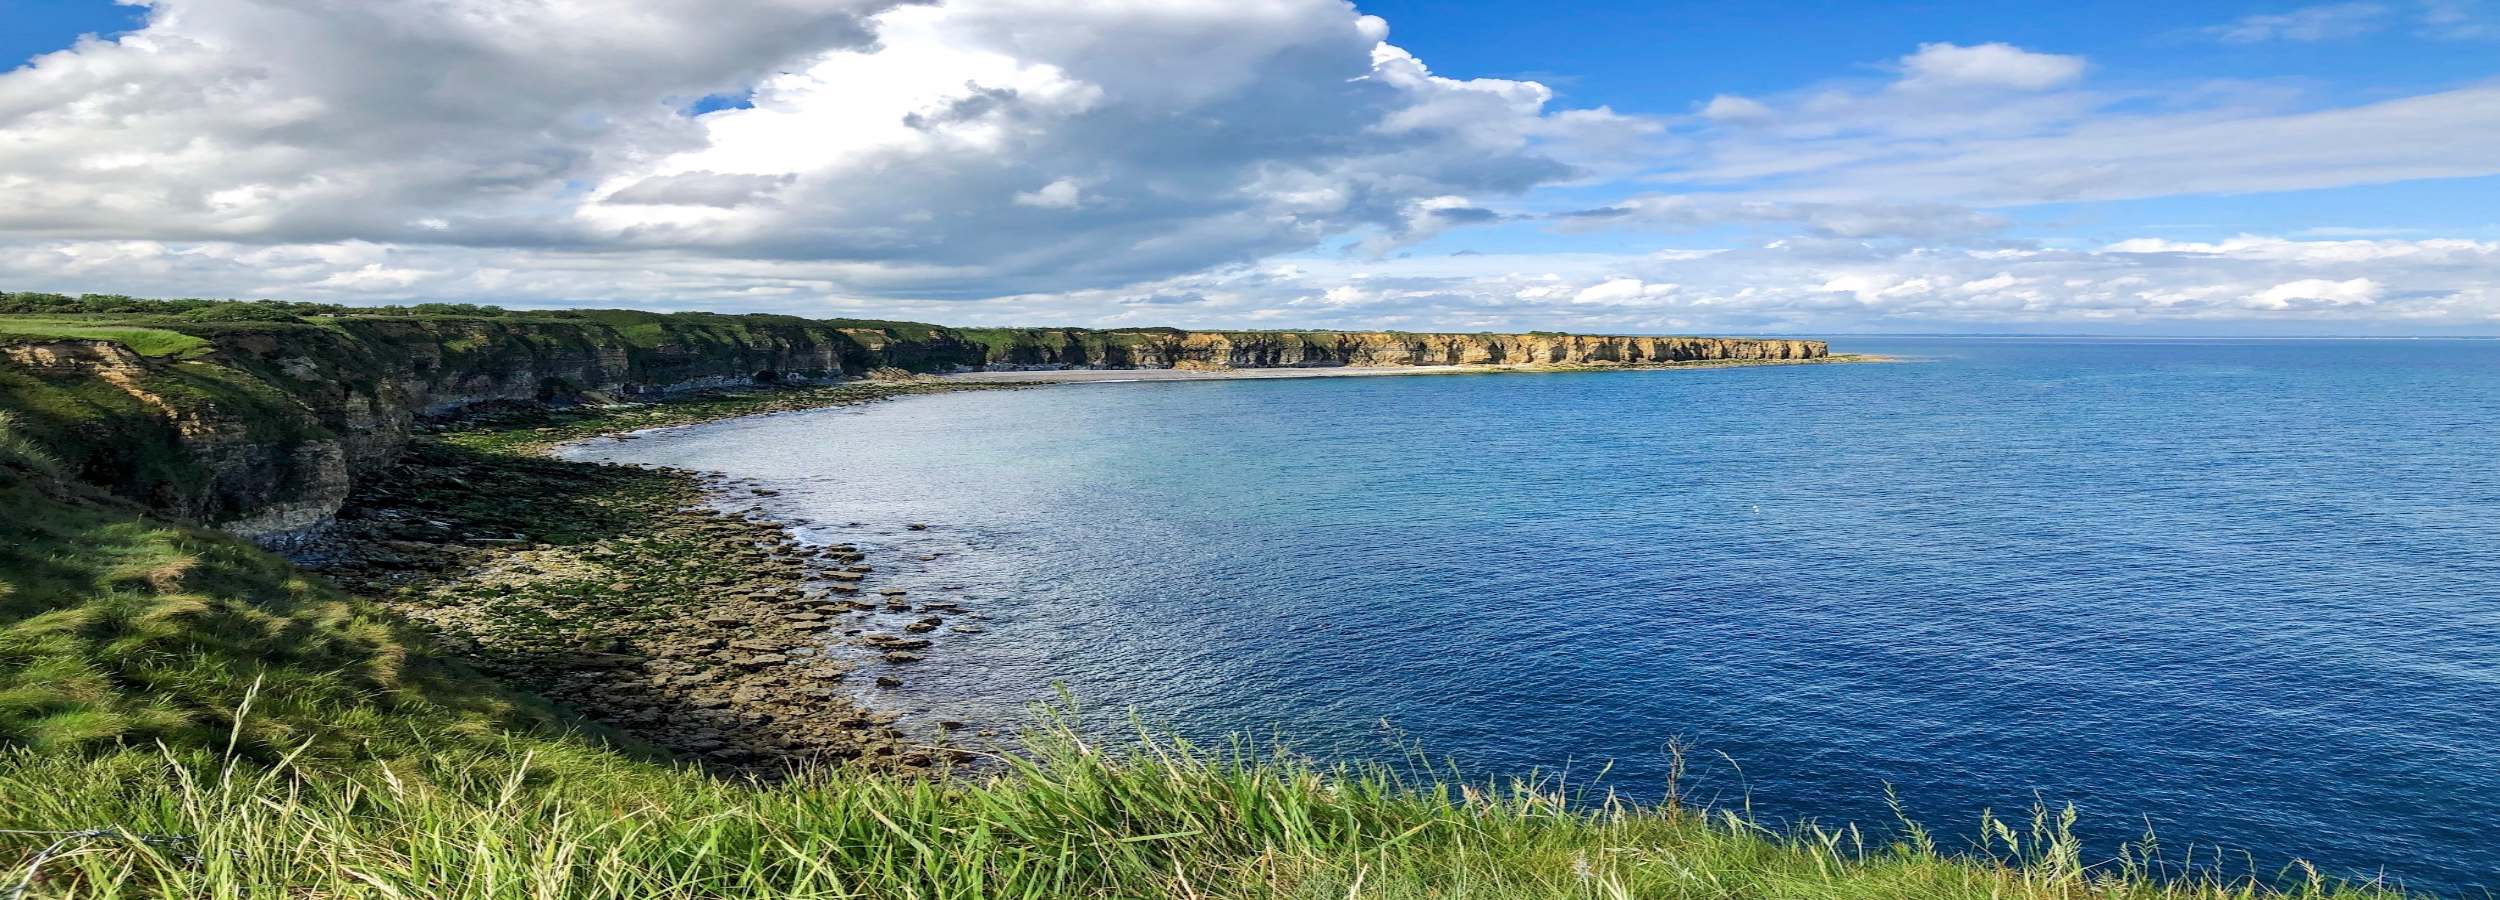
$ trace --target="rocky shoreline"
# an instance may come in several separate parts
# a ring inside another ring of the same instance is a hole
[[[979,615],[956,602],[877,587],[875,564],[854,546],[807,547],[750,503],[763,489],[735,493],[721,477],[678,469],[566,461],[547,455],[556,445],[593,436],[762,413],[869,402],[913,394],[998,386],[905,384],[712,394],[673,403],[547,411],[507,408],[432,427],[399,463],[357,489],[324,541],[301,554],[307,565],[397,611],[432,635],[440,648],[515,686],[554,700],[588,719],[686,761],[728,773],[774,776],[810,765],[846,764],[891,771],[941,771],[966,758],[949,741],[954,721],[915,735],[858,699],[870,686],[897,687],[936,635],[979,630]]]
[[[657,402],[549,408],[525,404],[468,409],[458,417],[426,424],[397,463],[360,483],[319,541],[296,550],[297,561],[396,611],[432,635],[441,649],[512,685],[565,705],[582,717],[678,758],[722,772],[774,776],[812,765],[847,764],[891,771],[944,772],[970,758],[949,740],[964,723],[943,719],[919,735],[899,728],[900,713],[873,708],[874,691],[899,686],[938,637],[982,631],[982,616],[955,599],[919,597],[878,583],[877,566],[855,545],[808,546],[755,503],[773,492],[698,471],[556,458],[558,448],[589,439],[760,414],[858,404],[917,394],[1019,388],[1140,374],[1059,370],[1006,379],[933,377],[708,392]],[[1148,378],[1293,377],[1260,370],[1184,373],[1151,369]],[[1568,370],[1564,367],[1490,367],[1489,372]],[[1745,360],[1698,365],[1790,364],[1796,361]],[[1413,368],[1323,374],[1417,374]]]

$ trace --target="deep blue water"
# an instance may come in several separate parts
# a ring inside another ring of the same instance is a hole
[[[734,473],[782,488],[776,510],[812,521],[811,536],[868,544],[885,583],[966,602],[991,617],[983,634],[948,635],[885,701],[986,724],[1011,723],[1061,682],[1103,723],[1130,711],[1189,734],[1272,733],[1311,753],[1384,758],[1408,740],[1480,774],[1611,770],[1605,782],[1634,797],[1658,795],[1670,738],[1703,748],[1687,791],[1775,819],[1889,825],[1886,785],[1933,831],[1967,837],[1982,806],[2020,812],[2037,798],[2080,805],[2088,834],[2107,843],[2156,827],[2173,861],[2190,841],[2266,873],[2297,854],[2338,875],[2385,873],[2421,889],[2500,890],[2500,341],[1856,339],[1838,348],[1916,357],[1898,364],[1639,372],[1085,385],[930,397],[683,429],[585,452]]]

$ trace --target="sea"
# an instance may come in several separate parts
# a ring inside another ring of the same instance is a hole
[[[2296,857],[2328,873],[2453,894],[2500,892],[2500,340],[1836,338],[1834,352],[1889,354],[1897,362],[1638,371],[1084,384],[950,394],[722,422],[576,446],[574,456],[711,470],[812,541],[862,544],[886,585],[967,608],[896,688],[862,692],[921,726],[950,720],[1002,734],[1054,714],[1114,737],[1148,731],[1486,781],[1524,778],[1584,795],[1715,804],[1775,825],[1857,826],[1873,842],[1915,819],[1949,850],[1976,840],[1983,811],[2019,821],[2072,803],[2096,859],[2151,830],[2165,861],[2274,878]]]

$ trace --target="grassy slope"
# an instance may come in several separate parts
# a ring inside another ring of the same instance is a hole
[[[501,691],[481,677],[411,647],[412,636],[391,617],[227,535],[155,521],[114,501],[64,498],[35,478],[5,478],[0,487],[0,616],[0,743],[50,753],[73,753],[166,743],[185,747],[232,746],[242,757],[266,762],[297,752],[307,764],[349,765],[449,742],[503,743],[508,734],[554,735],[563,727],[552,711],[526,697]],[[253,714],[238,725],[235,714],[249,695]]]

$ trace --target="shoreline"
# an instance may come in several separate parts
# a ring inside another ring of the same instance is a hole
[[[718,473],[564,458],[561,449],[589,439],[773,413],[856,405],[907,396],[1021,386],[857,381],[835,386],[697,395],[656,404],[574,409],[490,411],[431,430],[386,477],[358,487],[338,525],[305,565],[418,625],[443,650],[507,683],[561,704],[582,719],[678,760],[727,775],[779,777],[823,763],[938,775],[968,758],[948,741],[951,719],[922,734],[897,727],[901,714],[875,704],[867,679],[899,679],[931,644],[929,632],[978,622],[978,614],[941,598],[920,598],[874,586],[877,563],[852,544],[809,545],[756,502],[772,493]]]
[[[416,622],[468,663],[682,761],[729,773],[774,776],[823,762],[938,774],[971,759],[947,739],[966,723],[931,709],[926,735],[899,727],[906,713],[878,701],[877,691],[897,687],[945,634],[982,632],[984,617],[957,598],[925,598],[879,584],[878,565],[855,542],[810,543],[799,535],[804,523],[773,513],[761,502],[778,493],[722,473],[571,457],[568,451],[597,440],[633,441],[638,433],[782,413],[853,406],[918,395],[1083,384],[1420,375],[1667,371],[1699,368],[1893,361],[1886,357],[1849,355],[1802,360],[1717,360],[1641,366],[1476,366],[1023,370],[701,392],[646,404],[483,410],[431,426],[391,475],[357,487],[336,529],[311,550],[305,564]]]

